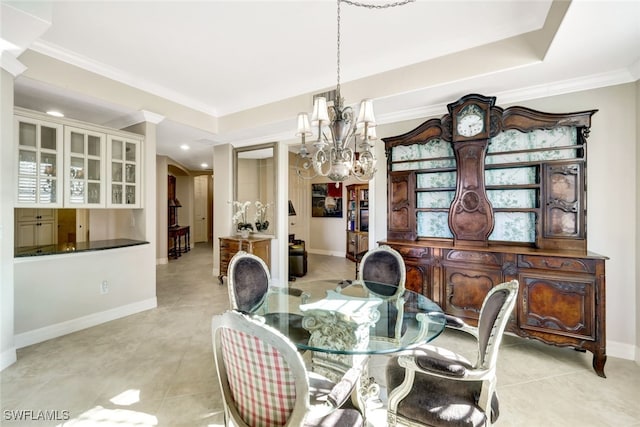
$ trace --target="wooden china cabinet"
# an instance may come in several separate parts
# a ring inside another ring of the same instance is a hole
[[[471,93],[448,105],[448,114],[439,119],[431,119],[403,135],[384,138],[388,163],[388,240],[379,243],[389,245],[402,253],[407,269],[407,288],[422,293],[440,304],[445,312],[476,324],[483,299],[489,290],[501,282],[517,279],[520,283],[519,298],[507,330],[517,335],[593,353],[593,369],[603,378],[606,359],[605,330],[605,257],[588,251],[586,237],[586,144],[592,116],[597,110],[563,114],[545,113],[522,107],[499,108],[494,98]]]

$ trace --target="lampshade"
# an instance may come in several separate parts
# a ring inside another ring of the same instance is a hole
[[[308,136],[312,135],[311,127],[309,122],[308,115],[308,114],[303,112],[298,114],[298,118],[297,123],[298,121],[296,137],[297,136]]]
[[[360,108],[357,123],[366,123],[371,127],[375,126],[375,118],[373,108],[373,104],[372,99],[364,99],[361,101]]]
[[[311,121],[311,126],[319,126],[325,125],[329,123],[329,118],[327,105],[326,98],[322,97],[315,98],[312,116]]]
[[[292,203],[290,199],[288,202],[288,215],[291,216],[296,216],[296,212]]]

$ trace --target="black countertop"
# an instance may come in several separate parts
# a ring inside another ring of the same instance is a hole
[[[112,239],[110,240],[104,240],[87,242],[67,243],[52,245],[38,246],[18,247],[14,248],[14,257],[28,257],[61,254],[67,254],[75,252],[79,252],[96,251],[119,248],[148,244],[150,242],[128,239]]]

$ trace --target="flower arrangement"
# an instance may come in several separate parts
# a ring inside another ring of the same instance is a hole
[[[232,218],[233,223],[236,227],[237,230],[253,230],[252,224],[248,222],[247,217],[247,212],[248,208],[252,203],[248,201],[244,202],[234,201],[232,202],[235,212]]]
[[[266,219],[267,209],[272,205],[268,203],[264,204],[260,201],[256,201],[255,204],[256,210],[255,219],[256,231],[266,231],[269,226],[269,221]]]

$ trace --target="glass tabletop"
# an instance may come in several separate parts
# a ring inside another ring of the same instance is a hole
[[[264,317],[265,322],[290,338],[299,349],[336,354],[387,354],[409,349],[430,341],[437,337],[444,330],[445,318],[442,309],[435,303],[421,294],[407,290],[398,294],[396,286],[379,283],[332,279],[296,283],[294,288],[302,291],[302,296],[292,296],[290,292],[280,292],[275,287],[263,305],[256,313]]]

